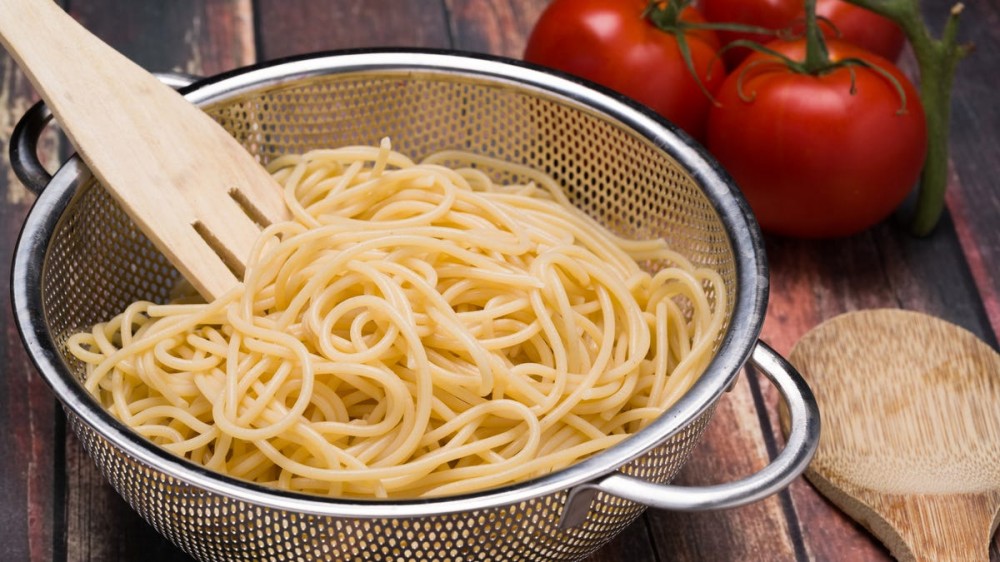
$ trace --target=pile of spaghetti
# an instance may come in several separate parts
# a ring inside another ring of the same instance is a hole
[[[618,443],[657,417],[691,385],[708,363],[723,324],[726,292],[717,272],[693,266],[661,241],[621,240],[573,207],[552,179],[539,171],[474,155],[439,153],[417,164],[383,144],[379,147],[350,147],[279,157],[269,167],[283,186],[294,220],[267,226],[258,242],[240,287],[209,304],[189,295],[164,304],[137,301],[116,318],[70,338],[68,348],[87,366],[85,385],[111,414],[161,447],[217,472],[283,489],[350,498],[438,496],[480,490],[557,470]],[[519,185],[496,185],[484,170],[499,170],[527,180]],[[644,271],[637,262],[663,264],[654,274]],[[440,164],[459,160],[470,164],[454,169]]]

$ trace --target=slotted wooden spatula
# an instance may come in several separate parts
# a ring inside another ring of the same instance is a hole
[[[167,86],[89,33],[51,0],[0,0],[0,40],[35,86],[86,163],[138,226],[206,299],[214,299],[237,285],[261,226],[288,218],[280,188],[256,160],[218,124]]]

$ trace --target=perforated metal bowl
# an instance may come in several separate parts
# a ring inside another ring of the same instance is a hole
[[[349,144],[372,144],[389,135],[395,148],[416,158],[438,150],[456,148],[504,158],[545,170],[565,185],[574,203],[613,230],[628,237],[662,237],[696,264],[717,268],[728,285],[727,327],[708,370],[684,397],[647,428],[609,450],[546,477],[481,493],[422,501],[339,500],[277,491],[212,473],[161,450],[131,432],[99,407],[78,382],[84,371],[62,346],[71,333],[108,318],[136,299],[164,300],[178,275],[74,156],[50,179],[34,159],[33,148],[45,120],[45,108],[33,108],[18,127],[12,147],[12,164],[27,185],[41,192],[17,245],[12,280],[16,319],[31,357],[66,409],[71,426],[112,485],[146,520],[186,552],[202,560],[565,560],[581,558],[601,547],[649,506],[694,510],[740,505],[776,492],[802,472],[818,441],[818,415],[809,389],[783,359],[757,340],[766,305],[767,271],[759,231],[746,205],[723,171],[685,136],[646,111],[611,94],[512,61],[425,51],[329,53],[259,66],[200,81],[185,92],[264,162],[288,152]],[[684,463],[712,415],[715,406],[748,359],[778,386],[791,413],[792,427],[786,448],[766,469],[744,480],[706,488],[682,488],[665,485]]]

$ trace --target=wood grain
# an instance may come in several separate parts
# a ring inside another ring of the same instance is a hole
[[[0,346],[0,424],[4,428],[0,435],[0,505],[7,507],[0,509],[0,542],[3,559],[34,562],[50,561],[55,554],[55,542],[60,538],[55,523],[61,517],[53,499],[61,473],[59,462],[61,454],[59,415],[51,392],[34,370],[27,357],[14,323],[9,294],[9,274],[0,276]],[[0,160],[0,263],[10,265],[18,232],[33,198],[16,178],[5,157]],[[6,148],[15,123],[37,99],[27,79],[5,53],[0,52],[0,147]],[[50,131],[38,145],[41,161],[51,170],[58,161],[59,141]]]
[[[988,545],[1000,511],[1000,419],[995,414],[1000,408],[1000,354],[969,332],[936,317],[897,309],[857,311],[837,316],[809,331],[794,347],[789,357],[813,388],[824,418],[824,430],[816,456],[807,471],[808,478],[830,499],[879,537],[899,560],[988,560]]]
[[[0,0],[9,18],[0,19],[0,41],[19,62],[91,170],[117,202],[162,253],[206,299],[217,299],[237,287],[260,233],[259,223],[266,225],[290,218],[280,186],[227,131],[169,87],[91,34],[55,4],[30,0]]]
[[[805,332],[826,318],[850,308],[863,307],[868,303],[892,300],[884,282],[873,281],[882,269],[869,234],[835,242],[809,242],[769,237],[767,248],[771,271],[771,285],[770,302],[761,337],[786,357],[793,345]],[[816,560],[839,560],[845,551],[851,553],[850,560],[886,560],[888,555],[878,543],[864,532],[860,533],[856,524],[841,517],[838,510],[806,483],[798,481],[789,488],[809,558]],[[767,411],[771,417],[771,432],[780,440],[776,415],[778,398],[775,392],[765,390]],[[843,302],[838,295],[858,295],[859,301]],[[864,287],[864,294],[853,293],[852,287]],[[852,283],[855,273],[865,282]]]
[[[799,337],[822,320],[844,311],[877,306],[899,306],[931,312],[971,329],[995,347],[998,319],[1000,229],[996,229],[1000,200],[993,182],[1000,170],[998,106],[992,102],[998,89],[997,57],[1000,52],[1000,2],[967,2],[961,36],[978,43],[979,49],[959,66],[952,137],[954,170],[948,201],[951,214],[928,240],[913,240],[889,224],[849,240],[816,243],[768,239],[772,288],[764,339],[786,354]],[[265,59],[323,49],[398,45],[454,48],[516,56],[545,0],[434,0],[425,3],[351,0],[189,0],[161,1],[69,0],[70,11],[105,40],[147,69],[213,73]],[[0,458],[0,539],[6,560],[188,560],[134,515],[103,480],[72,438],[64,440],[49,391],[27,364],[10,316],[8,299],[3,299],[0,350],[0,417],[14,432],[0,432],[0,446],[11,452]],[[781,498],[729,512],[691,515],[652,512],[593,557],[593,561],[712,560],[890,560],[888,552],[868,534],[801,479]],[[747,381],[724,401],[703,442],[680,478],[683,482],[715,481],[740,470],[756,466],[781,443],[774,391]],[[0,258],[8,263],[16,232],[31,198],[0,164]],[[0,88],[0,142],[33,96],[8,62]],[[760,512],[766,536],[779,536],[772,556],[767,557],[768,541],[754,539],[749,526]],[[921,3],[934,24],[941,22],[952,0],[925,0]],[[994,536],[991,560],[1000,562],[1000,538]],[[6,293],[7,275],[0,276],[0,292]]]
[[[252,0],[178,0],[163,2],[145,0],[125,3],[106,0],[71,1],[67,4],[69,13],[97,36],[123,53],[139,65],[152,72],[183,72],[206,76],[254,63],[257,59],[254,41],[254,14]]]
[[[531,28],[548,2],[541,0],[446,0],[453,47],[460,50],[493,54],[516,58],[520,58],[523,53]]]
[[[257,0],[259,57],[265,61],[287,56],[335,49],[385,47],[422,47],[445,48],[450,46],[449,29],[442,0],[428,0],[420,2],[397,2],[390,0],[346,0],[334,3],[321,0]]]
[[[867,308],[902,307],[929,313],[961,325],[995,346],[995,337],[984,316],[950,218],[947,214],[938,229],[929,238],[919,239],[908,236],[901,228],[890,223],[850,238],[832,241],[803,241],[770,237],[768,247],[772,283],[769,309],[762,337],[787,356],[795,342],[814,326],[840,313]],[[850,522],[830,521],[838,510],[808,487],[795,486],[792,490],[800,517],[806,544],[817,560],[836,559],[838,551],[846,542],[858,558],[870,560],[889,559],[884,548]],[[767,389],[765,393],[773,429],[777,428],[776,411],[777,395]]]
[[[952,120],[950,143],[953,175],[948,188],[946,201],[954,219],[955,227],[993,333],[1000,334],[1000,243],[1000,193],[997,189],[995,170],[1000,163],[1000,145],[995,138],[1000,125],[1000,106],[995,103],[980,103],[979,100],[992,99],[1000,87],[1000,48],[1000,1],[965,2],[959,38],[976,46],[975,52],[959,64],[953,89]],[[951,2],[923,2],[925,17],[932,22],[944,22]]]
[[[618,535],[602,548],[586,559],[586,562],[610,562],[631,561],[635,562],[656,560],[656,554],[651,541],[650,530],[644,519],[640,519],[633,524],[627,527]]]
[[[785,496],[777,495],[740,508],[694,513],[688,513],[653,510],[647,511],[651,533],[660,559],[690,561],[724,559],[752,561],[795,560],[798,538],[792,534],[793,522],[789,521]],[[703,437],[674,483],[693,486],[717,484],[736,480],[761,469],[768,462],[770,454],[763,436],[755,392],[756,376],[744,373],[732,391],[723,396]]]

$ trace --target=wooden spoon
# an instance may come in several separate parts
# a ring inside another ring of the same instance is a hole
[[[806,476],[830,500],[873,532],[899,560],[989,560],[989,543],[1000,513],[1000,355],[971,333],[953,324],[919,313],[897,310],[874,310],[842,314],[813,329],[796,344],[789,357],[815,391],[823,420],[823,435]]]
[[[285,219],[289,215],[278,186],[256,160],[218,124],[170,88],[89,33],[51,0],[0,0],[0,41],[24,71],[52,111],[89,168],[152,242],[207,299],[216,298],[237,285],[261,226]]]

